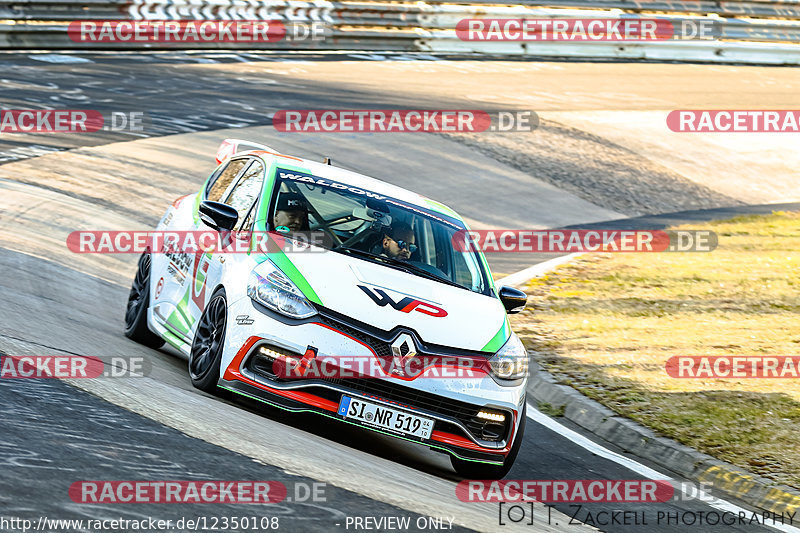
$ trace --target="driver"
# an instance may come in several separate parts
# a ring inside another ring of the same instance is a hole
[[[282,193],[277,200],[275,212],[273,218],[273,226],[275,230],[282,233],[286,233],[290,231],[301,231],[308,230],[308,210],[305,198],[301,194],[293,193]]]
[[[404,261],[408,261],[413,253],[418,249],[415,243],[415,235],[411,227],[407,224],[402,222],[398,222],[391,227],[384,236],[382,243],[382,254],[396,260]]]

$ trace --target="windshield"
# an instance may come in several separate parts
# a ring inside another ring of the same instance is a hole
[[[488,294],[488,282],[479,257],[475,251],[462,252],[453,247],[453,238],[456,232],[465,230],[463,223],[450,217],[376,193],[297,171],[278,168],[277,173],[277,194],[273,197],[269,219],[273,230],[289,234],[293,231],[324,231],[334,242],[332,250],[365,260],[384,264],[421,276],[483,294]]]

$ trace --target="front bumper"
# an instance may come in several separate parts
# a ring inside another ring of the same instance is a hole
[[[258,308],[247,298],[234,303],[229,310],[231,317],[241,316],[245,312],[256,321],[247,327],[248,336],[244,338],[241,333],[230,336],[231,343],[228,347],[233,354],[223,359],[223,370],[218,386],[285,410],[295,412],[311,412],[394,437],[418,443],[465,460],[501,464],[509,452],[519,425],[519,418],[525,399],[525,381],[513,386],[501,386],[488,376],[470,379],[417,378],[411,381],[389,378],[334,379],[316,378],[289,380],[272,378],[253,366],[253,359],[261,345],[276,346],[302,355],[308,346],[314,346],[320,353],[379,356],[382,341],[369,332],[355,328],[353,323],[341,324],[341,317],[321,316],[295,323]],[[434,419],[434,429],[429,439],[396,434],[352,420],[338,414],[339,402],[343,394]],[[505,430],[488,441],[476,413],[486,408],[507,413]],[[267,331],[278,333],[271,335],[260,333]],[[387,337],[397,332],[388,332]]]

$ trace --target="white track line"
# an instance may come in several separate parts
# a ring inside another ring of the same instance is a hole
[[[571,429],[564,426],[548,416],[542,413],[529,403],[527,411],[527,417],[596,455],[614,462],[648,479],[670,481],[676,488],[680,488],[684,495],[690,496],[679,481],[644,465],[628,457],[623,456],[606,448]],[[713,500],[700,502],[720,510],[730,512],[738,515],[740,511],[746,513],[748,517],[753,512],[721,499],[715,497]],[[789,525],[774,524],[761,524],[768,527],[787,533],[800,533],[800,529]]]
[[[569,262],[576,257],[583,254],[579,253],[574,253],[557,257],[537,264],[494,281],[497,286],[504,285],[515,286],[523,284],[535,277],[539,277],[561,265]]]

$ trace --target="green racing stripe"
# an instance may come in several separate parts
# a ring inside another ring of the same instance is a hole
[[[282,250],[274,253],[265,254],[295,285],[303,294],[308,300],[319,305],[323,305],[322,301],[302,274],[286,255]]]
[[[507,342],[511,335],[511,329],[506,316],[504,320],[499,330],[489,342],[483,347],[481,351],[496,353]]]
[[[254,259],[260,264],[265,259],[271,260],[290,280],[303,294],[308,300],[319,305],[323,305],[321,300],[304,276],[284,252],[279,251],[262,254],[258,254]],[[266,181],[265,188],[262,194],[262,202],[259,208],[255,228],[257,232],[265,232],[270,200],[272,196],[275,183],[275,177],[279,163],[274,159],[267,173],[269,177]],[[280,168],[299,172],[310,173],[308,169],[291,164],[285,161],[280,161]]]

